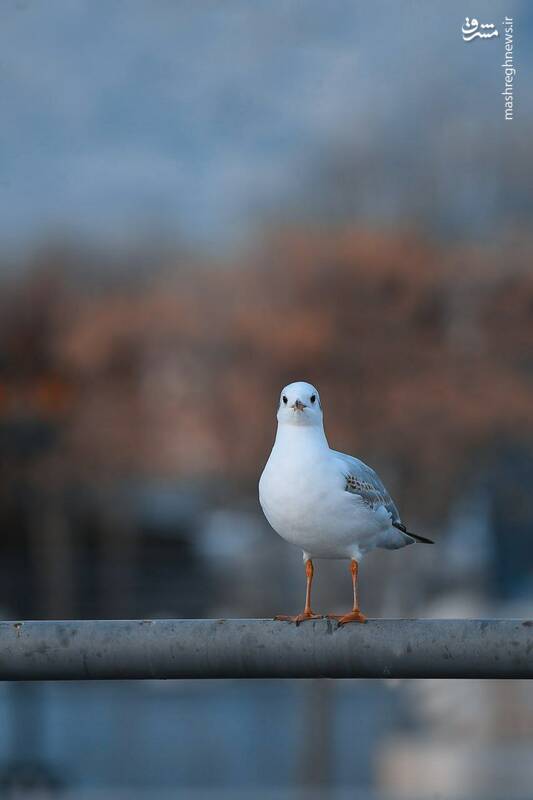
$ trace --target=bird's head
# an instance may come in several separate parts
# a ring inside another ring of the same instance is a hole
[[[314,386],[306,382],[294,382],[283,388],[280,397],[277,417],[279,424],[311,426],[322,426],[323,417],[321,404],[318,392]]]

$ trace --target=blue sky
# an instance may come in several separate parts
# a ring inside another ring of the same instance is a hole
[[[437,185],[442,200],[430,213],[455,227],[485,228],[498,211],[505,178],[494,162],[505,147],[516,160],[530,135],[531,110],[531,13],[524,2],[484,2],[480,18],[499,21],[506,12],[517,18],[520,117],[505,128],[500,97],[502,42],[462,43],[459,27],[472,7],[465,2],[324,2],[320,0],[181,0],[5,0],[0,7],[1,188],[0,242],[4,248],[27,248],[49,237],[82,235],[99,243],[123,244],[150,236],[180,240],[213,250],[244,241],[265,221],[309,212],[318,216],[353,213],[362,217],[394,220],[423,213],[428,201],[407,202],[414,175],[421,187]],[[349,185],[338,184],[345,160],[351,165]]]

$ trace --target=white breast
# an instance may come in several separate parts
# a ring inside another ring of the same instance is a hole
[[[310,440],[309,442],[277,442],[260,479],[259,488],[260,503],[270,524],[281,537],[298,546],[309,556],[328,558],[360,558],[362,553],[374,548],[376,537],[388,523],[366,506],[358,496],[345,491],[345,477],[340,466],[327,445]]]

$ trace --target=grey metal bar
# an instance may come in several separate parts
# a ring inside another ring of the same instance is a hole
[[[442,620],[370,619],[366,625],[352,624],[341,627],[329,620],[305,622],[298,627],[290,623],[267,620],[121,620],[0,622],[0,680],[73,680],[98,679],[196,678],[533,678],[533,620]]]

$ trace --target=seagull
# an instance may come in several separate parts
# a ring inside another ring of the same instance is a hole
[[[416,542],[432,544],[430,540],[412,533],[402,524],[397,508],[376,472],[359,459],[330,449],[324,430],[321,401],[317,388],[306,382],[295,382],[286,386],[281,392],[277,414],[278,425],[274,445],[259,482],[259,496],[261,507],[272,528],[285,540],[302,549],[306,576],[306,594],[304,611],[294,616],[279,615],[274,618],[299,624],[304,621],[323,618],[311,610],[311,590],[314,571],[313,559],[350,559],[353,594],[353,611],[343,615],[326,615],[331,619],[336,619],[340,625],[351,622],[367,622],[358,605],[358,566],[365,554],[377,548],[398,549]]]

